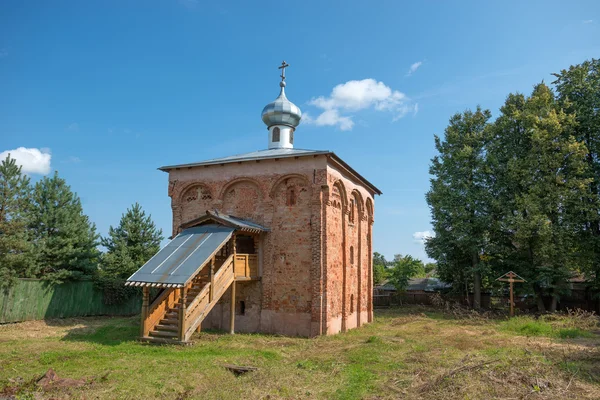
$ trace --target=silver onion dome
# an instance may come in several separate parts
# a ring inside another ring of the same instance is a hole
[[[265,106],[262,112],[262,121],[266,124],[268,128],[275,125],[283,125],[290,126],[294,128],[298,126],[301,120],[302,114],[300,108],[286,98],[285,93],[286,82],[281,80],[280,84],[281,90],[279,96],[272,102]]]

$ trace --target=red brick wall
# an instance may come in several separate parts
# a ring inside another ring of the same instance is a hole
[[[171,170],[169,174],[169,194],[172,199],[174,235],[181,224],[203,215],[210,208],[239,217],[249,219],[272,229],[261,240],[259,259],[262,265],[262,279],[258,282],[239,284],[236,293],[236,308],[241,300],[245,302],[246,314],[236,316],[236,331],[278,333],[290,335],[313,336],[352,328],[367,321],[369,313],[369,282],[370,254],[366,238],[370,225],[364,216],[365,199],[372,197],[365,187],[330,166],[326,156],[321,156],[251,162]],[[230,296],[228,291],[203,324],[204,328],[227,328]],[[349,224],[349,197],[355,198],[354,224]],[[354,250],[354,263],[350,263],[350,245]]]

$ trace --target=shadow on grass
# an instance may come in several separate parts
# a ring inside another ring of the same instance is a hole
[[[127,319],[116,318],[106,319],[93,319],[87,323],[84,319],[83,324],[79,324],[68,331],[61,341],[83,342],[94,343],[109,346],[114,346],[126,342],[132,342],[137,340],[139,336],[139,319],[135,318],[125,318]]]

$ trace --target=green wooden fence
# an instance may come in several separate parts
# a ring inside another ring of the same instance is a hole
[[[6,293],[0,290],[0,323],[14,322],[30,320],[39,320],[49,318],[57,318],[104,315],[131,315],[141,312],[141,296],[133,297],[123,304],[117,305],[104,305],[102,292],[95,288],[93,282],[89,281],[70,282],[58,285],[50,285],[43,281],[32,279],[21,279]]]

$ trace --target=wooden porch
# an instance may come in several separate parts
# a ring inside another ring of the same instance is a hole
[[[200,331],[201,323],[230,287],[231,291],[230,333],[234,334],[236,281],[260,280],[259,256],[258,251],[259,235],[239,235],[233,234],[230,240],[213,255],[183,287],[166,287],[151,303],[149,297],[149,286],[143,286],[143,301],[141,317],[141,340],[154,343],[164,343],[187,344],[194,332]],[[237,253],[238,247],[255,253]],[[247,246],[250,242],[254,246]]]

